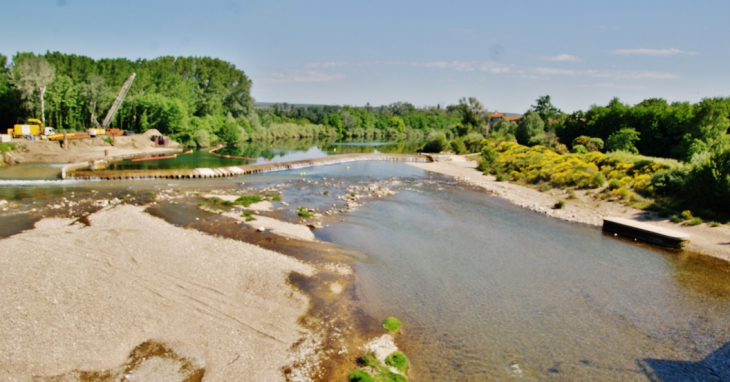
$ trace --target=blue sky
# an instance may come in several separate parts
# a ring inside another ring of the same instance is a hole
[[[554,105],[568,112],[608,103],[614,96],[631,105],[652,97],[695,102],[704,97],[730,96],[730,42],[730,1],[587,1],[417,1],[403,0],[356,2],[352,1],[134,0],[1,0],[0,53],[10,56],[21,50],[42,53],[48,50],[98,57],[152,58],[160,56],[213,56],[233,63],[253,80],[252,92],[257,101],[324,104],[379,105],[403,101],[419,106],[456,103],[463,96],[476,96],[490,111],[523,112],[540,96],[550,94]]]

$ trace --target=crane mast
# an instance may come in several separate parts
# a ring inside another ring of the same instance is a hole
[[[116,113],[120,107],[129,90],[136,75],[136,73],[132,73],[128,79],[124,83],[117,97],[109,111],[106,116],[102,124],[101,129],[107,129]]]

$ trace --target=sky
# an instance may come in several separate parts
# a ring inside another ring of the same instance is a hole
[[[98,58],[150,59],[161,56],[212,56],[232,63],[253,79],[252,94],[257,102],[276,102],[362,106],[409,102],[418,107],[455,104],[462,97],[475,97],[490,111],[524,113],[542,95],[550,95],[553,105],[568,113],[607,103],[614,97],[632,105],[649,98],[695,102],[707,97],[730,96],[730,1],[616,0],[610,2],[589,0],[434,1],[391,0],[387,1],[311,0],[254,1],[232,0],[0,0],[0,53],[10,57],[19,52],[44,53],[49,50]]]

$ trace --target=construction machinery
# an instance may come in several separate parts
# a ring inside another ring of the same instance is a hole
[[[92,115],[92,120],[97,129],[89,129],[89,134],[93,136],[99,134],[105,134],[110,124],[118,110],[121,106],[136,76],[136,73],[132,73],[128,79],[124,83],[118,95],[107,114],[102,124],[99,124],[97,120]]]
[[[34,137],[43,137],[53,135],[55,131],[53,127],[44,127],[43,123],[39,120],[34,118],[29,118],[23,123],[16,124],[11,128],[7,130],[8,135],[10,135],[14,138],[25,137],[29,138]]]

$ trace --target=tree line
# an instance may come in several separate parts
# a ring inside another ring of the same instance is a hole
[[[233,65],[219,59],[204,57],[161,57],[150,60],[140,59],[133,61],[124,58],[95,60],[84,56],[54,52],[43,54],[17,53],[9,63],[7,56],[0,55],[0,122],[9,128],[18,118],[35,117],[60,130],[77,131],[93,126],[95,121],[101,120],[109,109],[123,83],[133,72],[137,75],[122,106],[112,122],[113,127],[140,132],[155,128],[180,140],[191,142],[198,129],[214,135],[226,129],[226,124],[239,128],[253,112],[253,99],[250,94],[251,80]]]

